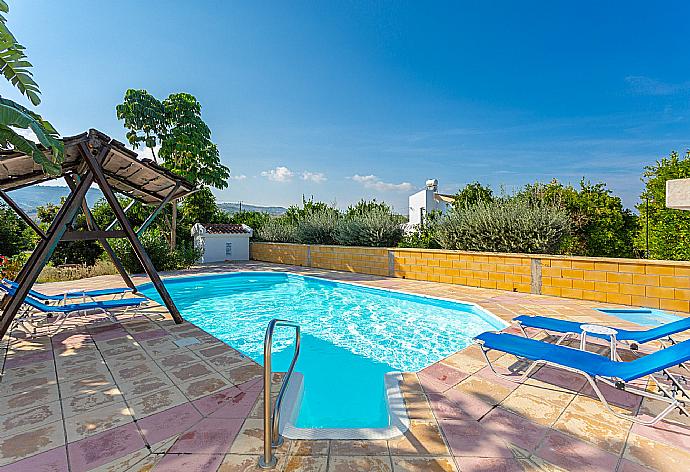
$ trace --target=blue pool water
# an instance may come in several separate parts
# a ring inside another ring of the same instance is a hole
[[[417,371],[467,346],[475,335],[487,330],[503,329],[503,322],[473,305],[423,297],[284,273],[253,273],[249,272],[165,280],[165,284],[184,318],[262,364],[263,342],[266,326],[272,318],[280,318],[298,322],[302,330],[302,348],[296,370],[304,375],[304,394],[296,426],[304,428],[354,428],[387,427],[389,421],[384,393],[384,373],[392,371]],[[274,336],[274,370],[286,370],[292,357],[294,334],[292,328],[276,328]],[[152,299],[160,301],[154,288],[148,284],[140,290]]]
[[[661,310],[648,308],[614,309],[603,308],[597,310],[609,315],[615,316],[626,321],[632,322],[644,326],[654,327],[681,319],[680,317],[667,313]]]

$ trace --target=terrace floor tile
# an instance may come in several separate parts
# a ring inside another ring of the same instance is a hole
[[[65,441],[64,429],[62,421],[58,421],[40,427],[12,434],[11,432],[4,434],[0,437],[0,466],[6,465],[64,445]]]
[[[356,472],[360,471],[383,472],[392,472],[391,460],[387,457],[367,456],[330,456],[328,471],[337,472]]]
[[[453,458],[447,457],[407,457],[393,456],[392,458],[393,472],[456,472],[457,470]]]
[[[130,423],[72,443],[68,444],[69,459],[71,472],[84,472],[107,464],[144,448],[145,444],[135,424]]]

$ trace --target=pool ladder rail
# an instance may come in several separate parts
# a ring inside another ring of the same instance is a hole
[[[280,412],[283,397],[299,355],[301,336],[299,324],[288,320],[274,319],[269,322],[265,333],[264,348],[264,371],[263,375],[264,385],[264,450],[263,455],[259,457],[258,463],[261,468],[268,469],[275,467],[277,461],[272,449],[283,444],[283,439],[279,432]],[[291,363],[284,377],[274,406],[272,406],[272,365],[271,367],[273,334],[275,326],[285,326],[295,328],[295,348]]]

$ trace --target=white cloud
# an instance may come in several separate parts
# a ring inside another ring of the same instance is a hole
[[[325,173],[304,171],[301,176],[302,180],[306,180],[311,181],[317,183],[321,183],[326,181],[327,179],[326,175],[324,174]]]
[[[242,174],[238,175],[232,175],[228,178],[230,179],[239,181],[244,180],[248,177],[246,175]]]
[[[272,181],[279,182],[290,182],[295,174],[290,169],[284,166],[278,166],[276,168],[261,172],[261,176],[265,177]]]
[[[388,183],[383,181],[375,175],[366,175],[364,176],[356,174],[351,179],[362,184],[366,188],[374,189],[380,191],[409,191],[414,189],[413,185],[408,182],[404,182],[396,184],[392,183]]]
[[[154,155],[153,153],[154,151],[157,158],[160,150],[160,146],[155,146],[152,153],[152,149],[141,144],[140,144],[139,148],[135,149],[131,148],[133,152],[137,153],[139,159],[145,159],[154,160]],[[160,163],[160,160],[157,161]]]

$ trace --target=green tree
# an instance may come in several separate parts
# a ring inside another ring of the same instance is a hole
[[[483,185],[477,181],[465,185],[466,186],[458,191],[454,196],[455,199],[452,205],[456,208],[460,208],[482,202],[486,203],[491,202],[494,200],[493,192],[491,188]]]
[[[25,222],[18,217],[12,209],[0,203],[0,255],[8,257],[14,256],[24,250],[29,249],[31,242],[30,231]]]
[[[634,237],[637,227],[637,217],[628,209],[624,208],[621,199],[613,194],[604,183],[592,183],[583,178],[579,184],[579,188],[562,184],[554,179],[549,184],[537,183],[528,185],[512,198],[523,199],[535,202],[541,202],[564,209],[568,213],[571,222],[569,235],[563,239],[559,252],[567,254],[600,257],[634,257]]]
[[[690,150],[682,157],[674,151],[667,157],[663,157],[652,165],[646,166],[643,176],[643,180],[645,187],[641,197],[641,202],[637,207],[640,214],[640,222],[639,229],[636,239],[636,247],[643,252],[646,248],[647,224],[649,231],[649,257],[653,259],[684,260],[690,260],[690,212],[666,208],[666,181],[671,179],[690,178]]]
[[[0,148],[7,150],[15,150],[32,156],[35,162],[41,166],[47,174],[60,174],[60,165],[64,157],[64,147],[57,132],[50,123],[37,114],[11,100],[0,97]],[[40,90],[33,78],[32,65],[27,59],[24,47],[16,39],[7,26],[5,14],[9,13],[9,6],[4,0],[0,0],[0,70],[3,76],[25,96],[35,106],[40,104]],[[48,156],[32,141],[17,133],[16,128],[31,130],[42,145],[51,152]]]
[[[210,186],[222,189],[227,187],[227,180],[230,174],[229,169],[221,164],[218,148],[211,140],[211,131],[201,117],[201,105],[195,97],[186,93],[171,94],[168,98],[161,102],[144,90],[127,90],[123,103],[116,108],[118,118],[123,119],[128,130],[127,138],[136,148],[141,142],[152,149],[160,143],[159,155],[163,166],[197,186],[206,188]],[[210,202],[215,206],[215,199],[209,191],[200,195],[192,195],[187,218],[199,221],[208,217]],[[170,229],[170,246],[173,251],[177,242],[177,204],[173,201],[172,206]],[[192,207],[204,210],[201,214],[195,215],[191,212]],[[187,240],[191,237],[183,232],[183,239]]]
[[[167,124],[165,110],[163,104],[145,90],[130,89],[126,91],[123,103],[116,106],[117,119],[124,120],[124,126],[129,129],[126,135],[127,139],[134,149],[138,149],[140,145],[150,148],[155,162],[157,162],[155,147],[160,144],[167,131]]]

